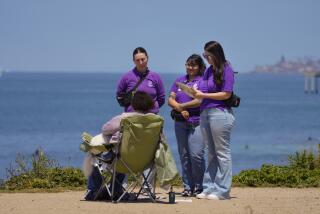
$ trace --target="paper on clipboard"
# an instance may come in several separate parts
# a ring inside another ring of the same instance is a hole
[[[193,88],[190,87],[185,84],[178,82],[175,84],[185,93],[189,96],[193,98],[194,98],[194,96],[196,92]]]

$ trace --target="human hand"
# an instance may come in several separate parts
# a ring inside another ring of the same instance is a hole
[[[203,99],[205,95],[202,91],[195,89],[193,90],[195,90],[194,97],[194,98],[199,99]]]
[[[186,119],[189,119],[189,112],[185,110],[181,112],[182,116]]]
[[[174,109],[179,112],[182,112],[184,110],[181,105],[182,104],[179,104],[175,105]]]

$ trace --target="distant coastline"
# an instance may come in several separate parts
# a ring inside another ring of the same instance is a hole
[[[304,59],[290,60],[286,60],[285,56],[281,56],[280,60],[276,63],[272,65],[262,65],[255,66],[253,70],[250,72],[259,73],[290,73],[294,74],[301,73],[309,72],[320,71],[320,59],[316,59],[308,57],[302,58]]]

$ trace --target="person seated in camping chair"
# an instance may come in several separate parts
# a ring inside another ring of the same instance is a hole
[[[154,107],[154,102],[151,96],[146,93],[141,91],[137,91],[134,95],[131,102],[134,112],[126,112],[116,116],[107,122],[102,126],[102,133],[92,138],[88,133],[83,133],[82,136],[83,142],[80,148],[88,153],[84,161],[84,166],[83,168],[85,176],[88,178],[87,187],[87,191],[85,195],[85,200],[99,200],[108,199],[109,194],[107,189],[99,190],[103,182],[103,178],[101,177],[95,156],[101,157],[104,161],[106,163],[110,162],[111,163],[115,155],[112,150],[112,145],[118,143],[120,139],[120,123],[123,118],[136,115],[144,115],[148,113],[153,114],[148,112]],[[126,175],[120,173],[116,173],[116,179],[118,182],[116,183],[114,188],[115,192],[115,197],[122,195],[122,183]],[[99,192],[99,195],[96,194]]]

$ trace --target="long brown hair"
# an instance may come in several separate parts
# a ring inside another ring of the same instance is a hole
[[[224,74],[224,68],[227,61],[226,61],[224,52],[222,47],[218,42],[214,41],[210,41],[205,44],[204,49],[205,51],[209,52],[211,56],[214,63],[213,75],[214,77],[214,82],[217,86],[221,86],[224,80],[223,78]]]

